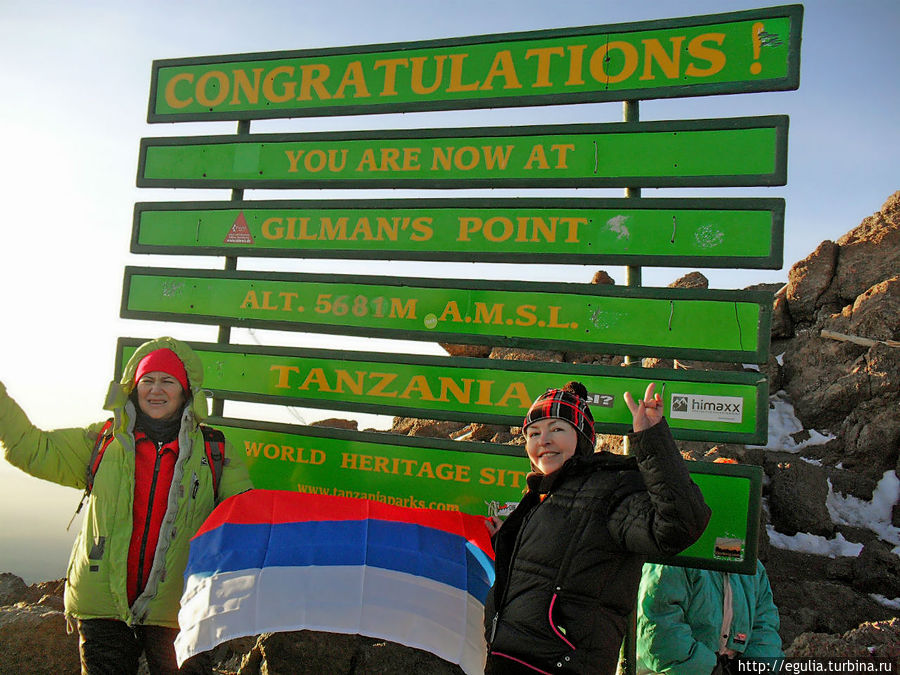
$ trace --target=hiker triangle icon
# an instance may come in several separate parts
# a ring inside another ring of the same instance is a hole
[[[243,212],[240,212],[224,240],[225,244],[254,244],[254,240],[250,231]]]

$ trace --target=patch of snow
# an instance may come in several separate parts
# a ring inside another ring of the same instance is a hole
[[[877,594],[873,593],[869,594],[871,598],[883,606],[895,610],[900,610],[900,598],[889,599],[884,596]]]
[[[820,460],[803,457],[800,457],[800,459],[807,463],[817,466],[823,466],[823,464]]]
[[[784,364],[784,360],[785,352],[782,352],[782,353],[778,355],[775,357],[777,362],[779,366],[783,366]]]
[[[830,480],[828,481],[829,492],[825,502],[833,523],[867,528],[876,533],[882,540],[895,545],[900,545],[900,528],[891,525],[892,508],[900,499],[900,482],[895,471],[886,471],[874,490],[872,501],[867,502],[851,495],[844,496],[833,491]]]
[[[750,370],[758,372],[760,372],[760,368],[758,364],[747,363],[743,363],[742,366],[744,370]]]
[[[807,533],[800,533],[790,536],[778,532],[768,523],[766,527],[771,545],[777,548],[798,552],[824,556],[831,558],[840,557],[857,557],[863,548],[862,544],[847,541],[839,532],[834,539],[829,540],[821,536]]]
[[[746,446],[751,447],[795,453],[806,447],[823,444],[835,438],[833,435],[825,435],[813,429],[808,430],[809,438],[800,443],[796,442],[791,435],[803,430],[803,426],[795,415],[793,407],[784,391],[780,391],[770,397],[768,421],[768,437],[766,446]]]
[[[822,445],[837,437],[832,434],[824,434],[814,429],[807,430],[809,434],[809,438],[796,445],[794,451],[798,451],[804,448],[816,445]]]

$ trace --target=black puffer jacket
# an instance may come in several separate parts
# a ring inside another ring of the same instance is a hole
[[[628,616],[635,606],[642,565],[646,555],[671,555],[683,550],[699,538],[709,519],[710,511],[688,473],[664,420],[643,432],[631,435],[634,453],[628,457],[604,453],[572,458],[552,476],[529,475],[529,491],[495,536],[496,580],[486,602],[485,623],[489,653],[497,665],[523,663],[548,673],[614,673]]]

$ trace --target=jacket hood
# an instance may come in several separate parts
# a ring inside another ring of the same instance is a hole
[[[204,419],[208,416],[208,408],[206,392],[202,390],[203,376],[203,366],[199,358],[188,345],[171,337],[165,336],[146,342],[139,347],[128,361],[119,382],[113,381],[110,385],[104,409],[109,410],[114,410],[123,408],[134,387],[134,378],[137,367],[142,358],[154,350],[166,348],[172,350],[184,364],[190,387],[191,408],[197,422]]]

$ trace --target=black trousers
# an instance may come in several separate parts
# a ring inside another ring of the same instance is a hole
[[[82,675],[137,675],[140,655],[144,654],[151,675],[187,674],[192,675],[210,675],[212,671],[208,653],[199,654],[185,662],[180,670],[177,665],[174,647],[174,640],[178,633],[177,629],[158,626],[129,626],[124,622],[108,619],[91,619],[78,621],[80,658]]]
[[[535,675],[543,671],[528,667],[528,666],[510,659],[488,655],[485,670],[485,675]]]

